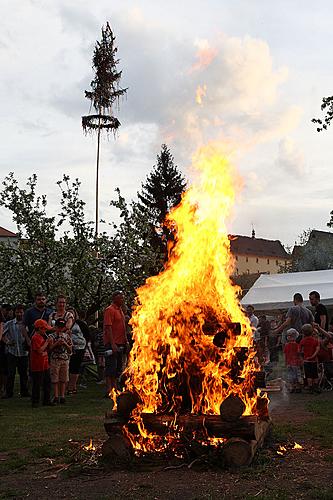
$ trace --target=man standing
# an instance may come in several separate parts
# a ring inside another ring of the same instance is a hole
[[[125,316],[123,312],[124,298],[122,292],[118,291],[112,295],[112,304],[105,309],[104,313],[103,336],[105,351],[105,376],[107,388],[106,396],[108,396],[111,390],[117,386],[117,378],[121,375],[123,367],[123,358],[129,346],[126,334]]]
[[[246,314],[250,321],[250,324],[253,329],[256,329],[258,326],[259,321],[258,317],[254,315],[254,308],[252,305],[248,305],[246,309]]]
[[[52,310],[46,307],[46,298],[44,293],[38,292],[35,297],[35,304],[25,312],[24,319],[24,323],[28,330],[29,335],[30,339],[34,330],[34,324],[37,319],[42,319],[47,322],[52,311]]]
[[[329,324],[328,319],[328,313],[326,307],[322,304],[320,302],[320,296],[319,292],[315,291],[311,291],[309,295],[309,299],[312,306],[315,307],[315,323],[317,323],[323,330],[328,331]]]
[[[15,307],[14,312],[15,318],[5,323],[3,337],[6,345],[7,361],[8,377],[7,375],[6,392],[4,398],[11,398],[13,395],[14,384],[16,372],[18,370],[20,381],[20,391],[21,397],[29,397],[30,395],[28,389],[28,353],[27,349],[30,344],[30,340],[23,323],[24,307],[20,304]]]
[[[314,322],[314,318],[310,310],[306,308],[303,304],[303,298],[300,293],[296,293],[293,298],[294,306],[290,307],[286,315],[286,320],[273,332],[276,334],[281,332],[287,328],[295,328],[300,334],[303,325],[307,324],[311,324]]]

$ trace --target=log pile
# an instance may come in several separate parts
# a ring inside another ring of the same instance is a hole
[[[231,395],[220,404],[220,415],[196,415],[190,414],[177,416],[177,424],[184,436],[201,433],[209,438],[225,438],[222,447],[222,455],[224,463],[230,467],[236,467],[245,466],[250,464],[258,448],[262,446],[271,426],[267,408],[267,401],[264,397],[258,400],[257,415],[243,416],[245,405],[237,395]],[[119,410],[106,413],[104,424],[105,429],[110,438],[105,444],[105,449],[111,449],[112,453],[118,453],[128,460],[128,445],[121,446],[124,425],[132,435],[139,435],[139,430],[136,424],[130,420],[130,414],[124,402],[128,400],[132,411],[133,399],[127,395],[123,400]],[[175,419],[174,415],[161,415],[149,413],[142,413],[141,418],[147,432],[163,436],[167,435]]]

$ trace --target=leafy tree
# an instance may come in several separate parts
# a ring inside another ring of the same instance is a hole
[[[328,126],[330,125],[333,118],[333,96],[328,97],[324,98],[322,100],[321,110],[326,112],[323,119],[312,119],[312,122],[318,124],[317,131],[320,132],[323,130],[327,130]]]
[[[117,101],[119,105],[119,98],[125,94],[127,90],[120,87],[120,82],[122,71],[118,71],[117,66],[119,62],[116,55],[118,49],[114,46],[115,37],[108,22],[105,28],[102,28],[102,36],[101,41],[97,41],[95,46],[93,58],[93,68],[95,72],[95,76],[91,83],[91,91],[85,91],[85,96],[91,101],[91,105],[95,110],[95,114],[91,114],[82,117],[82,127],[85,132],[97,132],[97,148],[96,171],[96,211],[95,232],[98,233],[99,211],[99,170],[100,148],[100,139],[102,131],[111,132],[115,133],[120,125],[120,121],[116,117],[112,115],[113,105]]]
[[[136,205],[136,209],[141,218],[147,222],[145,238],[151,245],[154,250],[160,253],[162,261],[166,259],[168,241],[172,241],[172,231],[164,225],[165,218],[170,209],[180,203],[182,195],[186,187],[186,182],[178,167],[174,163],[174,159],[170,151],[167,146],[163,144],[159,155],[157,155],[157,162],[152,171],[147,177],[145,182],[142,184],[141,191],[137,193],[138,201]]]
[[[129,301],[132,305],[136,294],[135,290],[144,283],[147,278],[160,270],[161,266],[160,255],[151,245],[147,237],[150,233],[150,226],[148,221],[143,217],[135,201],[127,204],[119,189],[115,189],[119,198],[110,204],[120,210],[120,216],[121,222],[118,224],[113,224],[114,234],[114,244],[118,250],[116,258],[116,265],[118,277],[118,287],[124,290]]]
[[[110,238],[105,234],[96,237],[92,223],[85,221],[84,210],[85,203],[79,197],[79,180],[71,181],[66,175],[59,183],[61,200],[61,212],[55,217],[48,217],[47,212],[47,198],[43,195],[37,195],[37,176],[33,175],[28,180],[26,188],[20,188],[12,173],[5,178],[3,184],[4,188],[0,194],[0,205],[10,210],[18,229],[19,242],[14,245],[0,244],[0,271],[3,278],[0,283],[0,296],[7,301],[14,302],[32,303],[36,290],[43,290],[52,301],[59,292],[64,292],[75,307],[88,309],[88,313],[92,314],[109,301],[110,293],[115,285],[115,274],[112,265],[117,249]],[[100,249],[98,259],[96,257],[96,248]],[[62,226],[66,229],[61,232]]]

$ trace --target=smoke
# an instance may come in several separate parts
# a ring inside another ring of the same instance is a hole
[[[295,143],[292,139],[288,138],[283,138],[279,143],[278,153],[278,157],[276,161],[276,165],[284,170],[288,173],[296,177],[302,176],[305,171],[305,165],[304,156]]]

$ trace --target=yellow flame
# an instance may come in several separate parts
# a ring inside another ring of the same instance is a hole
[[[203,98],[204,97],[206,96],[207,87],[205,83],[203,86],[198,85],[196,92],[196,103],[200,105],[202,104]]]
[[[92,438],[90,438],[89,445],[85,445],[83,448],[85,449],[83,450],[90,451],[95,451],[96,449],[97,448],[93,445],[93,441]]]
[[[246,405],[246,415],[254,412],[258,395],[252,389],[255,364],[251,327],[239,304],[237,288],[230,281],[234,264],[230,251],[230,244],[226,224],[234,203],[236,189],[239,184],[239,178],[227,160],[214,145],[208,145],[197,152],[193,164],[198,176],[191,187],[184,195],[182,201],[167,217],[167,225],[175,236],[175,243],[169,254],[169,260],[163,272],[147,280],[145,285],[137,290],[137,299],[131,322],[134,342],[127,371],[126,389],[137,392],[141,400],[133,418],[139,426],[142,440],[137,444],[137,438],[132,436],[132,442],[142,449],[152,446],[155,450],[161,445],[161,437],[153,437],[146,432],[140,419],[140,412],[178,414],[185,410],[198,414],[218,414],[221,402],[232,393],[238,395]],[[213,334],[223,330],[225,337],[224,347],[220,348],[213,344]],[[163,444],[176,441],[180,430],[174,424]],[[234,323],[241,325],[241,331],[235,332]]]
[[[113,403],[113,408],[112,406],[113,411],[116,411],[117,409],[117,397],[119,393],[115,388],[113,388],[109,391],[108,395],[110,399],[111,399]]]
[[[294,449],[303,449],[303,447],[299,444],[295,442],[293,448]]]

